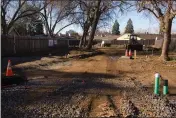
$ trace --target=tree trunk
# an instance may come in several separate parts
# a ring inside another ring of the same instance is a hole
[[[159,34],[162,34],[163,36],[163,23],[164,22],[160,21],[159,30]]]
[[[93,23],[93,24],[90,34],[88,42],[87,48],[89,51],[92,47],[92,44],[94,37],[97,25],[99,20],[100,14],[98,14],[97,17],[96,17],[94,22]]]
[[[83,42],[85,36],[85,32],[84,30],[83,35],[81,39],[79,44],[79,48],[82,48]]]
[[[82,47],[84,43],[84,40],[87,35],[86,36],[87,32],[86,34],[87,30],[87,28],[85,24],[83,35],[81,39],[79,44],[79,48],[83,48]]]
[[[2,31],[3,29],[2,33],[3,35],[7,35],[8,34],[7,29],[8,28],[4,25],[2,25]]]
[[[1,30],[3,35],[7,35],[8,34],[6,21],[5,18],[4,14],[3,16],[1,12],[1,24],[2,30]]]
[[[91,31],[88,42],[87,48],[89,51],[92,47],[92,44],[94,37],[97,25],[101,14],[99,10],[100,8],[100,6],[101,0],[98,0],[97,7],[96,11],[94,16],[93,23]]]
[[[81,39],[79,44],[79,48],[82,48],[83,45],[85,48],[86,39],[86,35],[87,37],[88,31],[90,26],[87,26],[90,24],[86,24],[84,30],[83,35]]]
[[[86,42],[87,32],[83,40],[83,46],[86,47]]]
[[[90,26],[87,26],[87,28],[85,32],[85,34],[83,40],[83,45],[85,48],[86,44],[86,38],[88,35],[88,33]]]
[[[172,23],[172,19],[169,19],[165,21],[165,31],[163,32],[164,36],[164,39],[162,48],[162,52],[160,58],[161,60],[165,61],[169,60],[168,51],[169,51],[169,47],[171,40],[171,33]]]

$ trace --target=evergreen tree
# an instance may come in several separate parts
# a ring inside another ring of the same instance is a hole
[[[131,19],[129,19],[127,23],[127,26],[125,28],[125,33],[134,33],[133,24]]]
[[[119,24],[117,20],[116,19],[112,29],[112,34],[117,35],[121,34],[120,33],[119,28]]]

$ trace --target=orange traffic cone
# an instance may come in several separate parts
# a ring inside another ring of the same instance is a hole
[[[12,61],[8,60],[7,71],[6,72],[6,76],[13,76],[13,74],[11,66],[11,62]]]
[[[126,50],[125,55],[126,56],[128,56],[128,50]]]
[[[132,57],[132,53],[130,49],[129,52],[129,56]]]

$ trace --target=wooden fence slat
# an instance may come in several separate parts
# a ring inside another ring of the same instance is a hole
[[[48,45],[49,38],[45,37],[38,37],[38,38],[30,36],[15,36],[15,42],[16,54],[22,54],[20,53],[27,54],[33,54],[35,52],[42,52],[49,51],[50,49]],[[2,56],[9,55],[14,55],[14,36],[3,36],[2,34],[1,38],[2,44]],[[62,50],[64,46],[65,47],[68,46],[68,39],[64,38],[60,39],[55,38],[54,40],[57,40],[57,45],[54,46]],[[128,40],[113,40],[111,43],[115,45],[124,45],[128,43]],[[138,41],[143,45],[154,45],[155,41],[156,40],[149,39],[151,40],[144,40]],[[72,45],[76,45],[79,44],[79,40],[70,40],[70,44]]]
[[[155,40],[151,39],[147,40],[139,40],[138,42],[143,45],[154,45],[155,44]],[[114,40],[110,43],[112,44],[117,45],[124,45],[128,44],[128,40]]]

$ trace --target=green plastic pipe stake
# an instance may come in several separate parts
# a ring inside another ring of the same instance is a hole
[[[155,83],[154,90],[154,94],[159,95],[159,80],[160,76],[159,73],[156,73],[155,76]]]
[[[167,95],[168,93],[168,80],[164,80],[163,93],[163,95]]]

